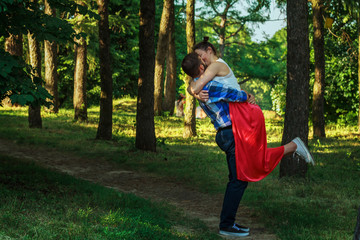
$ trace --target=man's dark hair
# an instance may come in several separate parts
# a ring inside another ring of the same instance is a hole
[[[217,52],[214,46],[214,45],[207,41],[210,40],[208,39],[210,38],[205,36],[202,42],[198,43],[194,46],[194,51],[198,49],[204,50],[205,51],[210,47],[215,55],[216,57],[217,53]]]
[[[199,67],[201,63],[201,62],[198,55],[194,52],[185,56],[183,60],[181,65],[184,72],[188,75],[194,78],[198,76],[200,72],[199,71]]]

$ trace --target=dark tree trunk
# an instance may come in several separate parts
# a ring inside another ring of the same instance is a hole
[[[52,112],[57,113],[58,111],[59,100],[58,99],[58,84],[57,61],[57,45],[55,42],[51,42],[45,39],[44,43],[45,71],[45,86],[47,90],[53,97],[53,105],[50,110]],[[55,17],[56,15],[55,9],[51,8],[47,0],[45,0],[45,13],[49,15],[51,15]]]
[[[29,52],[30,58],[30,63],[34,70],[32,73],[33,73],[35,77],[41,78],[41,56],[39,44],[37,40],[34,35],[35,34],[28,33]],[[35,102],[30,105],[29,104],[28,115],[28,119],[29,127],[32,128],[42,128],[41,107],[37,102]]]
[[[355,229],[354,238],[353,240],[360,240],[360,208],[359,206],[358,212],[357,221]]]
[[[287,78],[286,101],[286,108],[284,124],[284,130],[282,140],[282,144],[288,143],[297,136],[300,137],[307,145],[308,135],[308,121],[309,111],[308,107],[309,101],[309,46],[308,21],[307,23],[308,15],[307,0],[287,0],[287,41],[288,45],[287,62]],[[303,159],[295,159],[291,156],[287,156],[281,161],[280,168],[280,177],[297,175],[304,177],[307,171],[307,165]]]
[[[360,16],[359,16],[357,21],[358,27],[358,46],[359,44],[358,49],[358,85],[359,99],[359,103],[358,120],[358,131],[360,134]]]
[[[166,78],[165,80],[163,108],[164,111],[170,111],[170,115],[174,114],[175,101],[176,95],[176,59],[175,36],[175,26],[174,1],[171,1],[170,11],[169,30],[168,28],[169,34],[168,38],[169,44],[166,66]]]
[[[183,137],[187,138],[189,137],[196,136],[196,127],[195,112],[196,102],[195,98],[186,91],[186,104],[184,112],[185,116],[184,117],[184,130]],[[188,0],[186,7],[186,29],[187,49],[188,54],[192,52],[195,44],[195,22],[194,18],[195,12],[194,5],[195,7],[195,0]],[[185,89],[187,89],[190,81],[192,81],[191,77],[187,76]]]
[[[156,142],[154,122],[154,71],[155,63],[154,40],[155,10],[155,0],[140,0],[140,15],[139,38],[139,68],[138,91],[137,105],[136,128],[136,138],[135,145],[138,149],[156,152]]]
[[[164,0],[163,10],[162,13],[159,32],[155,62],[154,88],[154,115],[162,115],[162,97],[164,82],[164,72],[165,60],[168,50],[168,45],[169,41],[168,41],[170,17],[171,3],[175,0]]]
[[[83,121],[87,121],[87,102],[86,93],[87,71],[87,45],[86,40],[82,37],[79,39],[75,39],[76,44],[74,48],[76,57],[75,61],[74,78],[74,91],[73,102],[75,114],[75,120]]]
[[[312,111],[313,129],[313,137],[325,137],[325,129],[324,106],[325,78],[325,64],[324,41],[324,36],[323,9],[323,0],[312,0],[313,18],[314,35],[314,39],[313,46],[314,44],[315,64],[315,80],[313,90],[313,107]]]
[[[113,106],[112,101],[113,89],[113,85],[112,74],[110,64],[110,37],[108,15],[108,8],[109,0],[97,0],[98,8],[98,12],[100,16],[99,26],[100,60],[101,91],[100,100],[100,117],[99,124],[97,132],[96,139],[101,139],[110,140],[112,137],[112,110]]]

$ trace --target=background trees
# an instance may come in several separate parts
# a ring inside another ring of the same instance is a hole
[[[52,103],[50,110],[56,112],[58,108],[72,108],[86,110],[88,106],[98,105],[101,97],[101,62],[99,53],[106,50],[100,50],[99,39],[104,36],[98,29],[98,6],[96,0],[78,1],[53,0],[39,1],[37,6],[35,1],[10,1],[0,0],[0,38],[1,98],[9,97],[13,103],[28,104],[38,102],[42,105]],[[173,113],[175,97],[186,93],[186,77],[178,64],[187,53],[187,40],[198,42],[208,35],[211,42],[220,50],[223,57],[229,63],[243,88],[255,94],[262,108],[268,110],[274,109],[281,117],[285,115],[287,78],[287,36],[286,29],[279,30],[274,36],[261,42],[252,41],[253,23],[267,20],[269,8],[269,1],[249,1],[248,5],[239,1],[197,1],[193,11],[194,21],[188,21],[186,14],[186,5],[192,1],[169,1],[155,0],[154,44],[147,46],[162,56],[161,63],[162,76],[157,94],[162,104],[155,104],[164,116]],[[309,29],[310,51],[310,87],[313,92],[309,98],[309,114],[315,137],[324,136],[325,132],[323,125],[335,123],[344,125],[359,124],[359,53],[359,36],[358,3],[353,1],[314,1],[307,11],[309,15],[307,23]],[[112,98],[141,96],[137,83],[140,75],[140,60],[139,17],[140,1],[121,0],[108,2],[109,26],[109,63],[104,65],[112,70],[106,70],[113,83]],[[196,103],[193,98],[187,98],[186,103],[185,136],[192,136],[196,134],[194,110]],[[32,38],[38,40],[41,56],[41,71],[37,78],[31,66]],[[75,83],[78,75],[74,73],[83,73],[81,79],[86,80],[86,84],[81,85],[83,99],[78,105]],[[161,15],[164,6],[169,12],[166,24],[161,27]],[[325,19],[325,28],[317,24],[316,19]],[[188,23],[194,27],[186,34],[186,27]],[[15,38],[23,40],[17,49]],[[323,59],[318,60],[319,52],[324,52]],[[106,119],[111,119],[109,110]],[[335,21],[329,25],[327,19]],[[78,116],[87,116],[85,112]]]

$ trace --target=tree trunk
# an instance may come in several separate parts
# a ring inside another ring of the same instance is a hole
[[[174,1],[171,1],[170,11],[169,30],[168,28],[169,34],[168,38],[169,44],[166,66],[166,75],[164,87],[165,91],[164,92],[164,99],[162,107],[164,111],[170,111],[170,115],[174,114],[175,101],[176,95],[176,75],[177,77],[176,70],[176,59],[175,36],[175,26]]]
[[[360,15],[358,18],[358,46],[359,44],[358,49],[358,84],[359,100],[359,104],[358,121],[358,131],[360,134]]]
[[[226,24],[227,18],[226,16],[227,12],[225,13],[225,11],[221,17],[220,28],[219,33],[220,33],[219,35],[220,55],[219,57],[222,58],[224,57],[225,46],[225,42]]]
[[[28,33],[29,52],[30,58],[30,63],[34,70],[32,73],[33,73],[35,77],[41,78],[41,56],[39,44],[36,38],[35,38],[34,34]],[[29,127],[32,128],[42,128],[41,110],[41,106],[35,100],[35,102],[30,105],[29,104],[28,113],[28,119]]]
[[[307,23],[308,15],[307,0],[287,0],[287,19],[288,23],[287,30],[287,41],[288,45],[287,62],[287,78],[286,101],[286,108],[284,124],[284,130],[282,140],[282,145],[289,142],[298,135],[307,145],[308,135],[308,121],[309,111],[308,107],[309,101],[309,54],[308,21]],[[307,165],[303,159],[294,159],[293,156],[289,156],[282,159],[280,166],[280,177],[297,175],[304,177],[307,171]]]
[[[313,137],[325,137],[325,129],[324,106],[325,78],[325,64],[324,41],[324,33],[323,14],[322,16],[323,8],[323,0],[312,0],[313,17],[314,37],[314,41],[315,69],[315,80],[313,90],[313,107],[312,111],[313,129]]]
[[[360,240],[360,208],[359,206],[358,212],[357,221],[355,229],[354,237],[353,240]]]
[[[98,8],[98,12],[100,16],[99,27],[100,69],[101,84],[100,107],[100,118],[97,132],[96,139],[101,139],[110,140],[112,137],[112,110],[113,106],[112,102],[113,92],[113,85],[112,74],[110,64],[110,37],[108,15],[108,8],[109,0],[97,0]]]
[[[189,137],[196,136],[196,126],[195,111],[196,105],[195,98],[186,91],[186,104],[184,114],[185,114],[184,119],[184,130],[183,137],[187,138]],[[194,19],[195,11],[194,7],[195,5],[195,0],[188,0],[186,7],[186,28],[187,50],[188,54],[194,51],[193,50],[195,43],[195,23]],[[189,84],[192,79],[191,77],[187,76],[186,79],[185,89],[187,89]]]
[[[154,89],[154,115],[162,115],[162,97],[164,82],[164,68],[166,55],[168,51],[168,43],[169,43],[168,39],[169,31],[168,31],[170,20],[170,15],[171,5],[174,0],[164,0],[163,10],[162,13],[160,25],[158,41],[157,46],[157,51],[155,61]]]
[[[80,39],[75,39],[76,44],[74,48],[76,59],[75,58],[74,81],[74,89],[73,102],[75,114],[74,119],[81,121],[87,121],[87,105],[86,92],[87,70],[87,44],[85,38],[81,37]]]
[[[57,61],[57,45],[55,42],[51,42],[47,40],[44,41],[45,73],[45,87],[49,93],[53,96],[53,100],[52,101],[53,105],[50,110],[51,112],[56,113],[58,112],[58,107],[59,103],[58,96],[58,84]],[[47,0],[45,0],[45,13],[49,15],[56,16],[56,12],[55,11],[49,4]]]
[[[136,139],[135,144],[136,148],[143,150],[156,152],[156,142],[154,122],[154,71],[155,63],[154,40],[155,12],[155,0],[140,0],[140,15],[139,38],[139,68],[138,91],[137,105],[136,128]]]
[[[6,39],[5,44],[5,51],[14,56],[22,56],[23,52],[22,37],[22,35],[16,35],[10,34],[10,36]]]

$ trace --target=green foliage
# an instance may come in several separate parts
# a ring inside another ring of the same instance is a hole
[[[2,56],[0,59],[0,103],[4,98],[9,97],[13,104],[28,105],[33,105],[35,106],[40,105],[51,106],[47,99],[52,99],[52,96],[48,93],[46,89],[42,87],[42,80],[31,75],[31,66],[27,65],[23,62],[21,58],[16,57],[12,56],[8,53],[1,49],[0,50],[0,55]]]

